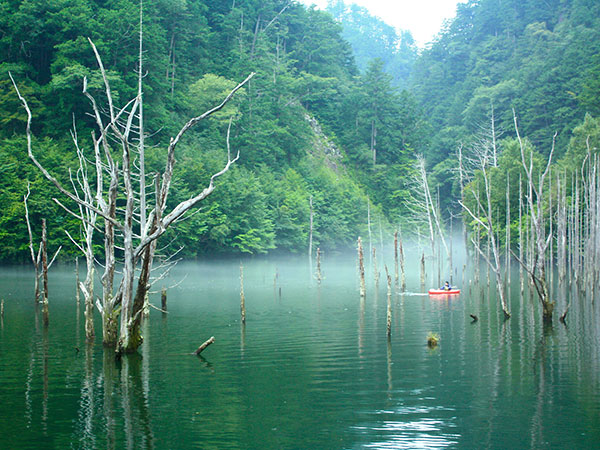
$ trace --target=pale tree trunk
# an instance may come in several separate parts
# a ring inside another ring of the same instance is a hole
[[[244,292],[244,284],[243,267],[241,263],[240,264],[240,303],[241,323],[245,325],[246,319],[245,295]]]
[[[359,275],[360,281],[360,297],[363,298],[366,296],[365,273],[364,264],[364,259],[362,241],[359,236],[357,244],[358,248]]]
[[[377,265],[376,248],[377,247],[373,247],[372,250],[373,270],[373,272],[376,288],[379,284],[379,273]]]
[[[398,232],[397,230],[394,234],[394,257],[395,279],[395,284],[398,285],[399,279],[399,259],[398,238]]]
[[[367,198],[367,223],[369,239],[369,254],[371,258],[372,258],[373,253],[372,236],[371,225],[370,204],[370,200],[368,196]],[[371,265],[372,263],[372,259],[371,260]]]
[[[401,285],[401,290],[403,293],[406,289],[406,282],[405,263],[405,259],[403,247],[403,241],[401,235],[398,243],[399,257],[399,258],[401,274],[401,280],[400,287]]]
[[[309,219],[309,236],[308,251],[309,263],[311,264],[311,268],[310,272],[312,277],[312,258],[313,236],[313,199],[312,194],[309,199],[310,214]]]
[[[321,254],[320,247],[318,247],[317,250],[316,263],[317,267],[317,271],[316,275],[318,284],[320,284],[322,280],[321,265]]]
[[[29,246],[31,259],[35,270],[34,287],[34,299],[37,304],[39,302],[40,294],[40,288],[39,288],[41,276],[41,244],[36,256],[34,249],[33,234],[29,218],[29,213],[28,206],[27,202],[30,195],[30,185],[28,181],[27,188],[27,193],[24,197],[25,216],[29,237]]]
[[[441,224],[441,220],[438,213],[438,208],[431,195],[427,178],[427,173],[425,167],[425,160],[421,155],[417,155],[417,165],[420,175],[422,188],[423,190],[425,204],[427,208],[427,213],[430,232],[430,236],[433,254],[435,254],[434,245],[435,240],[434,223],[437,234],[444,248],[446,256],[449,257],[450,253],[445,239]]]
[[[506,283],[507,289],[510,289],[511,281],[510,252],[511,246],[511,231],[510,229],[511,225],[510,202],[510,176],[511,175],[507,174],[506,201],[506,214],[505,237],[505,261]]]
[[[47,232],[46,219],[42,219],[42,249],[41,253],[42,275],[43,282],[42,299],[42,308],[43,322],[44,326],[48,326],[49,322],[48,297],[48,272],[47,249]]]
[[[386,332],[388,339],[391,337],[392,313],[391,299],[392,295],[392,281],[386,264],[385,269],[387,284],[387,303],[386,326]]]
[[[52,265],[61,250],[62,246],[58,248],[51,260],[48,263],[47,252],[47,238],[46,219],[42,219],[42,236],[37,255],[34,250],[33,238],[33,234],[29,217],[29,211],[27,202],[31,192],[29,181],[27,187],[27,193],[24,197],[25,216],[29,237],[29,244],[30,254],[35,271],[34,287],[35,303],[42,303],[43,317],[44,325],[48,325],[49,321],[48,302],[48,270]],[[40,281],[42,284],[42,291],[40,294]],[[42,295],[42,299],[40,301],[40,295]],[[28,130],[30,128],[28,123]]]

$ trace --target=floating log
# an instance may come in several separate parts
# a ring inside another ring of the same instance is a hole
[[[211,336],[209,339],[199,346],[197,350],[193,353],[197,356],[203,351],[210,345],[215,342],[215,340],[214,336]]]

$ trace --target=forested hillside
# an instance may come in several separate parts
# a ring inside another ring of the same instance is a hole
[[[478,0],[459,4],[456,17],[433,44],[420,55],[412,72],[410,88],[426,112],[434,133],[427,155],[430,167],[436,166],[439,182],[448,179],[449,167],[456,167],[455,153],[459,145],[470,146],[491,129],[492,117],[497,138],[515,137],[513,110],[518,115],[521,134],[527,137],[540,153],[547,156],[552,146],[553,134],[557,132],[556,151],[558,156],[564,155],[574,128],[583,122],[586,112],[596,117],[600,112],[600,3],[594,0]],[[445,182],[445,192],[449,192],[450,184]]]
[[[339,1],[330,3],[329,13],[285,0],[146,0],[143,4],[143,91],[148,173],[158,172],[170,138],[188,119],[219,103],[231,88],[253,71],[257,74],[223,111],[195,127],[180,144],[170,201],[175,203],[202,189],[226,159],[226,129],[232,116],[231,148],[242,155],[197,212],[171,230],[169,238],[185,258],[211,254],[261,253],[275,251],[307,252],[311,210],[314,221],[314,245],[330,251],[353,246],[357,235],[366,235],[368,215],[372,226],[392,230],[401,222],[404,229],[413,223],[414,208],[409,204],[417,154],[424,154],[434,195],[439,194],[443,207],[452,207],[458,195],[456,148],[472,146],[493,125],[497,138],[514,137],[513,107],[519,117],[520,131],[542,155],[547,155],[556,130],[558,156],[565,155],[573,131],[590,112],[585,128],[593,131],[600,108],[600,4],[594,0],[481,0],[460,4],[456,19],[417,57],[409,35],[398,34],[360,8],[350,7]],[[90,90],[101,96],[102,81],[88,37],[96,44],[106,67],[113,93],[121,107],[137,95],[140,0],[0,0],[0,261],[24,262],[29,256],[23,199],[31,182],[29,208],[34,230],[39,236],[41,219],[48,218],[51,249],[64,244],[63,259],[77,253],[62,230],[78,235],[80,223],[51,201],[58,194],[28,160],[25,144],[26,116],[9,78],[10,72],[32,108],[35,152],[65,184],[78,163],[72,137],[74,128],[81,145],[88,145],[94,124],[88,99],[81,93],[85,76]]]
[[[187,257],[209,253],[264,252],[276,249],[307,252],[311,197],[314,216],[314,244],[328,250],[349,246],[366,227],[369,191],[371,219],[385,227],[387,222],[378,204],[385,204],[391,213],[400,207],[387,194],[402,187],[400,165],[411,165],[412,151],[420,146],[417,105],[408,96],[397,96],[378,62],[364,75],[359,77],[349,45],[341,38],[341,29],[327,13],[282,0],[252,1],[189,1],[144,1],[144,95],[149,165],[163,154],[169,138],[189,118],[219,103],[231,88],[253,71],[258,74],[225,111],[195,128],[179,150],[173,203],[204,187],[225,157],[225,135],[229,116],[234,116],[231,146],[242,155],[231,171],[219,181],[215,192],[192,217],[178,225],[171,236]],[[68,167],[74,168],[76,158],[71,133],[75,126],[80,140],[85,139],[93,125],[89,102],[81,93],[84,76],[91,88],[101,93],[101,80],[88,37],[96,44],[106,66],[114,94],[123,105],[136,95],[138,58],[139,18],[137,0],[94,1],[90,0],[46,2],[4,0],[0,2],[1,96],[2,125],[0,151],[1,181],[0,258],[21,261],[27,257],[27,232],[24,220],[23,197],[31,181],[30,213],[37,232],[43,216],[49,219],[51,248],[67,243],[62,228],[78,234],[78,222],[51,201],[56,192],[26,158],[24,135],[25,115],[7,75],[10,71],[32,108],[36,152],[61,180],[68,182]],[[377,170],[373,171],[373,131],[377,130]],[[69,245],[63,255],[74,251]]]

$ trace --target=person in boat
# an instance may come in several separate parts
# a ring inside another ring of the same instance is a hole
[[[452,289],[452,288],[448,281],[445,281],[444,286],[441,288],[439,289],[443,290],[448,291]]]

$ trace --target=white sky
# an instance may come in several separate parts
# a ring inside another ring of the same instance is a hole
[[[402,30],[410,30],[418,46],[422,47],[431,40],[441,29],[444,20],[454,18],[457,3],[462,3],[467,0],[345,0],[346,4],[356,4],[367,8],[371,14],[380,18],[386,23]],[[304,4],[309,5],[314,4],[323,10],[328,0],[299,0]]]

